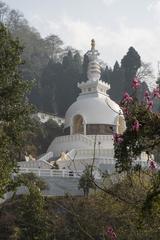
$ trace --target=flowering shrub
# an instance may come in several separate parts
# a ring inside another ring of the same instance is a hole
[[[139,88],[141,84],[139,80],[140,79],[135,78],[132,83],[132,88],[135,89]]]
[[[123,142],[123,138],[121,134],[119,134],[115,133],[113,136],[114,142],[117,144],[121,144]]]
[[[148,160],[151,155],[156,146],[157,147],[160,146],[160,114],[152,111],[153,107],[153,103],[155,98],[160,99],[160,91],[159,86],[155,88],[152,93],[146,91],[144,94],[144,102],[139,102],[136,96],[137,89],[141,87],[140,81],[136,78],[132,81],[133,94],[131,97],[126,91],[120,104],[125,118],[126,124],[126,128],[125,132],[121,135],[114,135],[115,157],[117,159],[116,166],[118,172],[127,171],[132,168],[132,162],[136,160],[140,156],[142,152],[146,152],[148,155]]]
[[[129,103],[133,101],[133,98],[126,92],[125,91],[123,98],[123,102],[124,104]]]
[[[132,125],[132,130],[138,132],[140,127],[141,126],[142,126],[139,122],[138,120],[135,120]]]

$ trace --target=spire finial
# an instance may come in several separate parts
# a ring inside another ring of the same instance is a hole
[[[98,58],[97,58],[99,54],[99,53],[95,48],[95,41],[93,38],[91,41],[91,51],[90,49],[87,53],[89,61],[87,75],[89,81],[98,81],[100,79],[101,73],[100,64],[99,66]]]
[[[91,50],[95,50],[95,40],[93,38],[91,41]]]

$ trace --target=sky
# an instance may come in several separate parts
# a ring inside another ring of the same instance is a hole
[[[93,37],[96,42],[96,47],[100,53],[100,58],[110,66],[113,66],[116,60],[120,61],[127,51],[130,46],[133,46],[138,52],[144,62],[151,62],[156,73],[157,71],[157,63],[160,59],[160,0],[44,0],[4,0],[10,7],[21,11],[29,22],[29,24],[37,29],[41,34],[44,37],[50,34],[58,35],[63,41],[65,45],[70,46],[82,51],[84,54],[90,47],[90,41]]]

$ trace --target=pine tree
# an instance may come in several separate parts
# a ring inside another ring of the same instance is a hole
[[[62,69],[60,73],[59,71],[59,75],[57,78],[56,96],[58,108],[58,114],[62,116],[64,116],[68,108],[76,99],[79,91],[77,87],[77,82],[81,81],[80,80],[81,75],[81,71],[82,67],[79,54],[77,53],[73,56],[72,52],[70,50],[67,55],[63,58],[62,67]]]
[[[87,54],[85,54],[83,59],[83,63],[82,68],[83,69],[82,72],[82,77],[81,81],[87,82],[86,81],[88,80],[87,76],[87,72],[88,68],[89,59]]]
[[[57,67],[58,63],[56,63],[51,59],[50,59],[47,65],[44,69],[42,73],[40,85],[41,99],[41,108],[43,112],[55,113],[56,115],[57,111],[56,96],[56,78],[58,78],[57,73]]]
[[[111,84],[111,77],[112,69],[107,66],[106,67],[104,70],[102,67],[101,72],[101,79],[109,84]]]
[[[141,59],[137,51],[132,47],[130,47],[127,53],[123,58],[121,61],[121,66],[124,70],[125,78],[124,91],[126,91],[130,94],[132,94],[132,92],[131,83],[134,78],[136,75],[137,71],[141,66]]]
[[[110,78],[110,86],[111,88],[109,92],[111,97],[114,101],[119,102],[121,99],[123,94],[124,84],[125,83],[124,80],[124,72],[122,68],[120,66],[118,62],[119,61],[116,61],[114,66],[113,70],[110,75],[111,75]]]
[[[75,70],[77,70],[80,74],[82,71],[82,66],[81,57],[78,51],[74,56],[74,62]]]

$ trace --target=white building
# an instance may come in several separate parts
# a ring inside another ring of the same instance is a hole
[[[50,145],[47,152],[36,161],[31,160],[18,163],[20,173],[25,173],[32,172],[44,178],[49,185],[50,192],[47,194],[56,195],[63,195],[67,192],[77,195],[81,194],[77,191],[78,179],[87,165],[92,165],[94,168],[94,175],[97,179],[101,177],[98,170],[112,172],[115,170],[114,148],[113,141],[113,133],[122,133],[125,129],[125,123],[123,114],[120,108],[115,102],[111,100],[109,96],[106,92],[109,90],[110,86],[106,83],[100,80],[101,71],[98,59],[99,52],[95,48],[95,43],[92,39],[91,50],[87,52],[89,58],[88,73],[88,81],[86,82],[79,83],[78,86],[81,90],[76,102],[73,103],[66,112],[64,123],[64,129],[65,135],[55,138]],[[140,157],[136,161],[143,166],[147,166],[147,155],[143,152]],[[52,159],[54,159],[59,166],[59,169],[53,169],[53,164]],[[46,119],[46,115],[42,116]]]
[[[83,170],[86,165],[91,165],[94,161],[94,166],[101,169],[111,171],[114,169],[115,161],[114,157],[113,134],[114,132],[121,133],[125,130],[125,124],[123,114],[120,108],[109,96],[106,92],[110,89],[109,85],[101,80],[100,81],[101,71],[98,59],[99,54],[95,47],[95,42],[93,39],[91,45],[91,50],[87,52],[89,59],[88,72],[87,74],[88,78],[87,82],[78,83],[78,87],[80,88],[81,92],[78,97],[76,102],[71,105],[67,111],[65,117],[64,128],[65,136],[61,136],[54,139],[48,149],[48,152],[53,152],[54,159],[58,159],[57,164],[58,162],[60,168],[76,170]]]
[[[64,125],[64,119],[60,117],[56,116],[55,115],[41,112],[38,112],[34,114],[31,116],[35,119],[36,119],[42,123],[46,123],[47,121],[51,120],[55,121],[60,127],[63,123]]]

